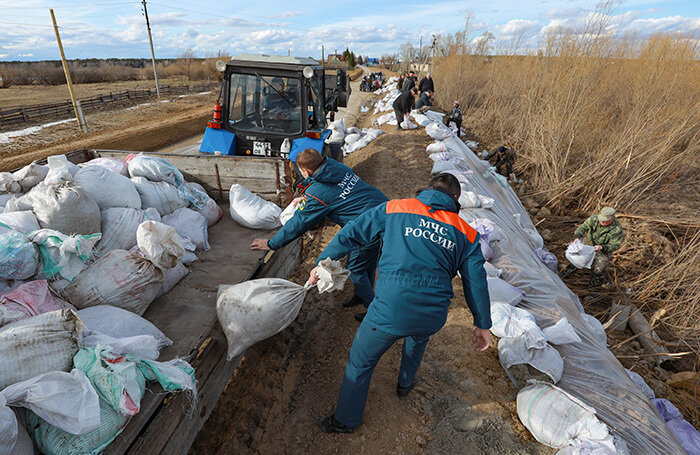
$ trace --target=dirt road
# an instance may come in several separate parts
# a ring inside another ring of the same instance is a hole
[[[249,349],[189,453],[254,453],[267,454],[330,453],[353,454],[363,453],[518,454],[547,454],[555,452],[536,443],[518,420],[515,411],[515,392],[499,363],[495,342],[486,353],[474,353],[471,343],[472,318],[463,298],[459,281],[455,280],[455,295],[445,327],[430,340],[419,374],[419,382],[414,392],[402,401],[394,394],[402,345],[397,342],[382,359],[374,373],[363,423],[353,435],[325,435],[315,426],[316,419],[333,411],[351,343],[358,325],[353,316],[357,309],[345,309],[340,305],[352,295],[351,283],[343,292],[326,295],[310,292],[296,321],[282,333]],[[367,182],[378,187],[390,198],[410,197],[429,180],[431,165],[424,151],[430,140],[423,129],[398,134],[396,127],[386,126],[386,133],[363,149],[347,157],[346,162]],[[337,231],[334,225],[311,232],[313,239],[306,243],[304,261],[295,270],[292,281],[304,283],[316,257]],[[351,109],[358,108],[368,95],[358,91]],[[351,117],[361,124],[367,123],[367,117]],[[347,125],[354,123],[348,115]]]

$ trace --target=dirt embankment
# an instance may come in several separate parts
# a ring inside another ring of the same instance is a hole
[[[170,145],[203,132],[211,115],[213,104],[216,94],[181,97],[175,97],[165,102],[146,103],[127,109],[93,113],[86,116],[86,121],[90,132],[86,134],[80,133],[74,121],[46,128],[35,134],[13,138],[10,144],[0,144],[0,171],[6,171],[18,168],[36,160],[82,148],[122,149],[126,150],[151,151]]]
[[[353,316],[357,308],[344,309],[341,304],[352,296],[351,283],[343,292],[326,295],[310,292],[296,321],[282,333],[249,349],[189,453],[254,453],[265,454],[330,453],[353,454],[364,453],[517,454],[547,454],[555,452],[536,443],[518,420],[515,410],[515,392],[499,363],[495,344],[485,353],[475,353],[471,346],[472,318],[462,294],[460,281],[454,280],[455,295],[446,325],[429,343],[419,374],[419,382],[414,392],[403,400],[396,397],[395,390],[402,343],[395,344],[381,360],[373,376],[363,423],[353,435],[325,435],[315,426],[316,419],[333,411],[350,347],[358,325]],[[431,163],[423,150],[431,141],[422,129],[399,133],[394,126],[385,126],[386,133],[363,149],[347,157],[346,162],[367,182],[378,187],[390,198],[412,197],[430,178]],[[311,233],[313,240],[307,242],[303,262],[296,268],[291,280],[300,283],[305,281],[316,257],[339,229],[334,226],[326,226]],[[368,117],[358,118],[358,124],[368,124]]]

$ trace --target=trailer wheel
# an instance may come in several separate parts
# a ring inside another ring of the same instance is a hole
[[[343,153],[341,148],[342,144],[340,143],[333,143],[329,144],[325,143],[322,150],[322,156],[329,157],[341,163],[342,163],[344,158]]]

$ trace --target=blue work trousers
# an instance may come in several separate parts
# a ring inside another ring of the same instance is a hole
[[[357,427],[361,422],[367,399],[368,391],[372,374],[380,358],[397,340],[404,338],[401,364],[399,371],[398,384],[402,387],[409,387],[415,382],[417,371],[419,367],[430,336],[413,336],[403,337],[386,332],[375,327],[365,318],[358,329],[351,348],[334,416],[341,423],[352,428]]]
[[[351,272],[350,279],[354,286],[354,294],[363,300],[364,305],[367,307],[374,298],[374,286],[376,275],[376,270],[381,248],[381,240],[378,238],[372,242],[356,250],[351,251],[347,256],[346,267]]]

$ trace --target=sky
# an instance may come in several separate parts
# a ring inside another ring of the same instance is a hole
[[[230,55],[245,53],[288,54],[320,58],[322,45],[326,54],[348,47],[357,54],[374,57],[397,52],[402,43],[410,42],[417,47],[422,36],[425,45],[433,35],[453,33],[463,28],[466,16],[470,14],[474,40],[485,31],[493,32],[497,43],[504,43],[516,36],[523,36],[526,49],[536,47],[540,36],[555,27],[577,27],[596,8],[596,0],[481,0],[477,1],[429,0],[388,0],[376,2],[338,0],[286,1],[275,0],[259,1],[148,0],[147,4],[157,58],[175,58],[189,50],[197,57],[215,56],[220,52]],[[67,58],[151,57],[141,1],[117,0],[112,1],[66,0],[0,0],[0,61],[59,59],[59,54],[48,9],[54,9]],[[700,29],[700,0],[628,0],[617,4],[611,15],[616,28],[624,32],[635,32],[642,36],[660,32],[689,32]]]

